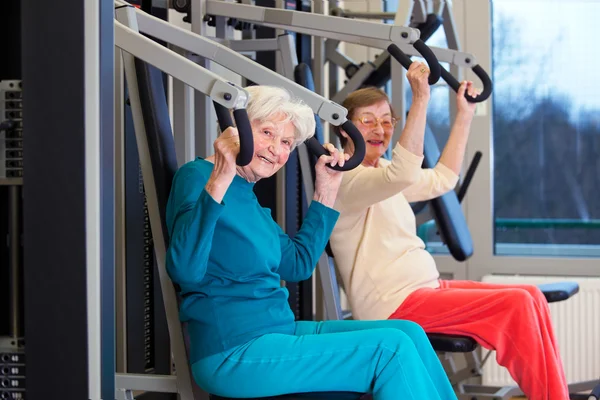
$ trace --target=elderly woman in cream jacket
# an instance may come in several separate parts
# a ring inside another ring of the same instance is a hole
[[[476,104],[467,102],[465,94],[478,95],[471,82],[463,82],[457,94],[458,111],[448,140],[436,167],[422,170],[424,136],[427,106],[430,95],[427,79],[430,72],[424,64],[413,62],[407,74],[413,94],[412,105],[399,141],[394,146],[391,161],[381,158],[389,144],[396,122],[393,109],[385,93],[375,88],[361,89],[349,95],[343,105],[365,138],[367,151],[362,165],[344,174],[335,205],[341,215],[329,240],[351,304],[354,318],[364,320],[401,319],[416,322],[428,332],[470,336],[485,348],[496,350],[498,363],[505,366],[530,400],[568,399],[568,389],[545,297],[535,286],[516,286],[494,285],[471,281],[441,280],[434,259],[425,249],[424,242],[417,236],[415,217],[409,203],[435,198],[453,189],[457,182]],[[343,130],[334,128],[347,154],[353,152],[352,144]]]

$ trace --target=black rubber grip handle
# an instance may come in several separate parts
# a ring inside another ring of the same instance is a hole
[[[465,93],[465,97],[469,102],[473,103],[477,103],[485,101],[491,94],[493,90],[493,84],[489,76],[485,70],[481,66],[477,65],[472,68],[472,70],[479,78],[483,84],[484,88],[482,92],[475,98]],[[461,85],[445,68],[441,67],[441,77],[456,93]]]
[[[218,103],[213,101],[217,117],[221,132],[224,132],[228,128],[234,125],[232,117],[229,110],[224,106]]]
[[[240,139],[240,150],[236,162],[240,166],[244,166],[249,164],[252,160],[254,152],[253,143],[253,134],[251,124],[246,109],[235,109],[233,113]]]
[[[428,64],[430,71],[428,79],[429,84],[432,85],[438,82],[442,73],[442,68],[433,52],[423,41],[419,39],[412,46],[424,57]],[[391,43],[388,47],[387,50],[404,68],[408,70],[413,61],[395,44]]]
[[[395,58],[407,71],[412,63],[412,60],[401,50],[400,50],[398,46],[394,44],[390,44],[387,49],[391,56]]]
[[[337,171],[347,171],[355,168],[362,163],[366,153],[366,147],[364,139],[360,132],[350,120],[345,121],[340,127],[347,133],[354,144],[354,154],[345,163],[343,167],[337,165],[332,167],[329,163],[327,166]],[[318,158],[323,155],[328,155],[328,152],[315,137],[311,137],[306,143],[309,150],[312,153]]]
[[[242,166],[248,165],[251,161],[253,157],[253,135],[251,125],[245,109],[233,110],[240,141],[240,151],[237,157],[236,162],[237,165]],[[213,101],[221,132],[234,125],[229,109],[218,103]]]
[[[457,195],[459,202],[462,202],[467,192],[467,190],[472,180],[482,157],[482,152],[477,151],[474,156],[469,166],[462,184],[458,190]]]
[[[430,86],[438,82],[441,76],[441,66],[437,58],[431,49],[420,39],[419,39],[413,43],[413,46],[423,57],[426,60],[430,70],[430,74],[428,79]]]

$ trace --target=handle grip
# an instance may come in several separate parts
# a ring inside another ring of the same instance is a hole
[[[424,58],[426,60],[430,70],[429,80],[429,84],[432,85],[438,82],[441,76],[441,70],[442,68],[437,58],[431,49],[420,39],[419,39],[413,43],[413,46]]]
[[[337,166],[332,166],[328,164],[327,166],[337,171],[347,171],[356,168],[363,160],[366,153],[366,147],[363,136],[360,132],[350,120],[346,120],[341,126],[353,142],[355,150],[353,155],[345,163],[343,167]],[[328,152],[315,137],[311,137],[306,143],[308,150],[318,158],[323,155],[328,155]]]
[[[240,166],[245,166],[249,164],[253,157],[253,135],[251,126],[246,109],[235,109],[233,113],[238,131],[240,144],[240,150],[235,163]],[[225,106],[213,101],[220,128],[222,132],[234,125],[233,120],[229,111]]]
[[[433,52],[422,40],[419,39],[413,43],[413,46],[426,60],[430,70],[428,81],[430,85],[437,83],[442,73],[442,68],[437,58]],[[392,43],[388,46],[387,50],[404,68],[408,70],[413,61],[395,44]]]
[[[469,166],[462,184],[457,192],[457,196],[460,204],[465,197],[468,188],[472,180],[482,157],[482,152],[477,151],[474,156]]]
[[[473,103],[477,103],[485,101],[491,94],[493,90],[493,84],[488,74],[480,65],[475,65],[477,66],[472,67],[472,71],[477,75],[482,82],[484,87],[483,91],[478,96],[474,98],[467,93],[465,93],[465,97],[469,102]],[[441,77],[456,93],[461,85],[445,68],[441,67]]]

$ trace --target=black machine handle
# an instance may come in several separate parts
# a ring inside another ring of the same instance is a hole
[[[252,160],[254,151],[253,146],[253,135],[251,126],[246,109],[235,109],[233,112],[233,116],[235,120],[239,135],[240,145],[240,151],[236,160],[237,165],[242,166],[248,165]],[[229,109],[222,105],[214,101],[213,102],[220,128],[222,132],[234,125]]]
[[[460,203],[461,203],[466,194],[468,188],[470,184],[482,157],[482,152],[477,151],[474,156],[465,175],[465,177],[462,184],[457,192],[457,196]]]
[[[442,73],[442,68],[437,58],[431,49],[420,38],[413,43],[413,46],[426,60],[430,70],[430,74],[428,80],[429,84],[432,85],[438,82]],[[392,43],[388,46],[387,50],[404,68],[408,70],[413,61],[395,44]]]
[[[479,78],[482,82],[484,87],[483,91],[475,98],[465,93],[465,97],[469,102],[473,103],[477,103],[485,101],[491,94],[493,90],[493,84],[488,74],[480,65],[477,65],[472,68],[472,70]],[[456,93],[461,85],[446,69],[440,66],[441,70],[441,77]]]
[[[360,132],[350,120],[346,120],[340,127],[347,133],[354,144],[354,154],[345,163],[342,168],[338,165],[334,166],[327,164],[327,166],[337,171],[347,171],[355,168],[360,165],[364,158],[366,153],[366,147],[364,139]],[[308,149],[318,158],[323,155],[329,155],[329,153],[313,135],[306,143]]]

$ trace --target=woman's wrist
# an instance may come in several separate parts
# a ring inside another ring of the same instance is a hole
[[[464,110],[458,110],[457,114],[456,115],[456,122],[464,124],[468,124],[467,125],[471,123],[473,118],[473,112],[468,111]]]
[[[219,203],[222,201],[225,194],[233,179],[233,176],[229,177],[222,174],[218,174],[213,171],[206,184],[205,187],[206,192],[217,202]]]
[[[318,202],[332,209],[335,202],[336,195],[329,192],[324,193],[316,190],[313,196],[313,200]]]
[[[423,106],[427,107],[428,103],[430,99],[430,95],[428,94],[414,94],[412,100],[412,106]]]

